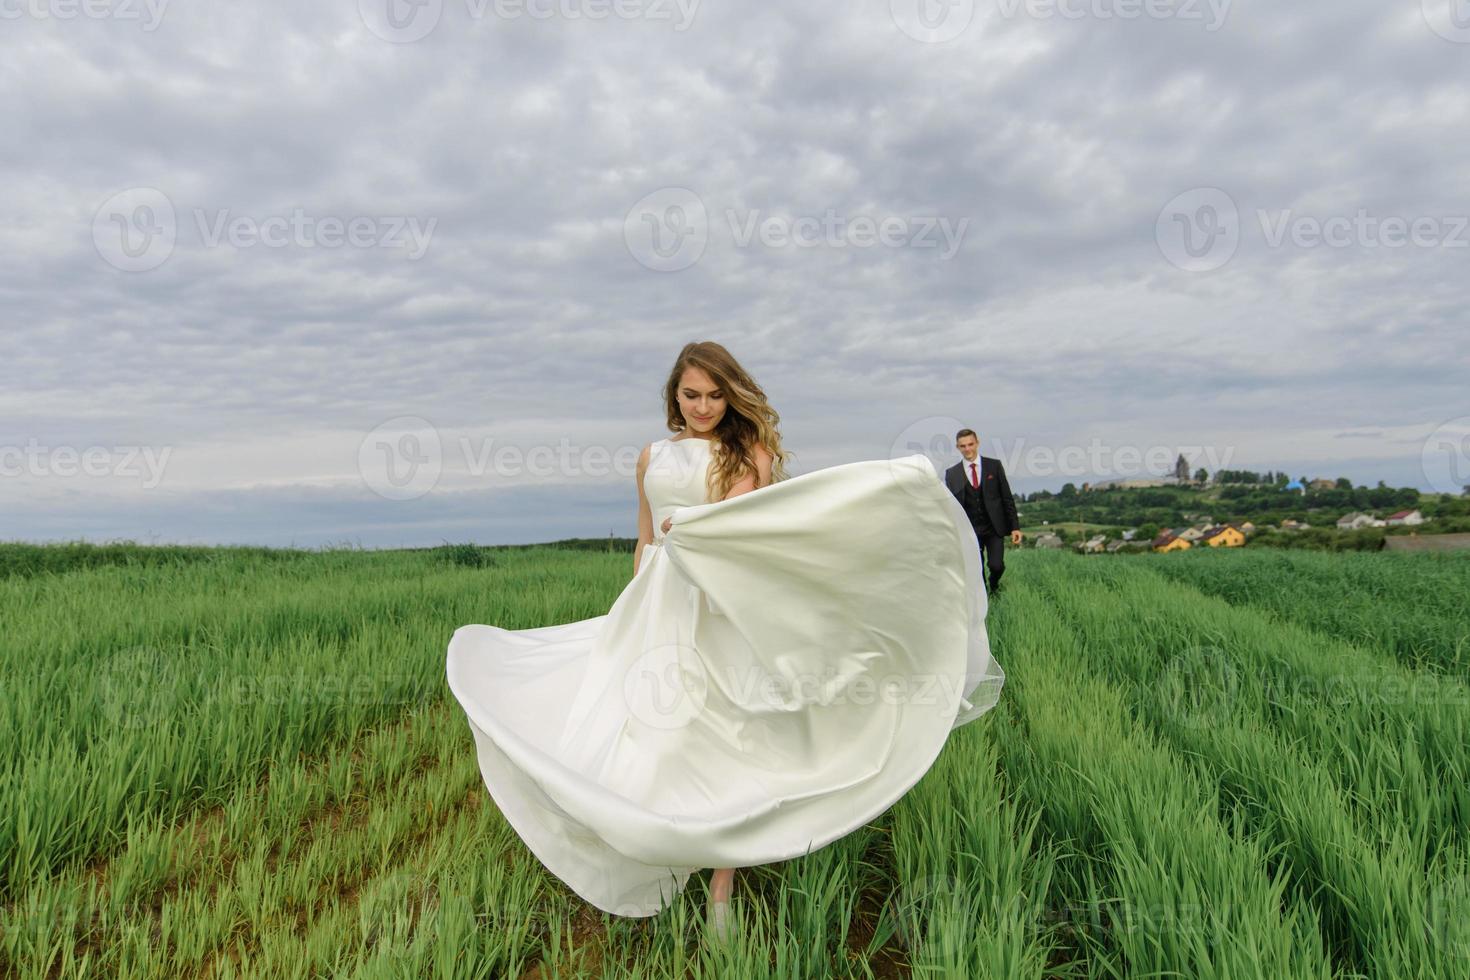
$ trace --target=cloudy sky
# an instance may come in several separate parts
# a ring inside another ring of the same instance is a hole
[[[794,471],[923,451],[941,461],[956,424],[974,426],[1020,492],[1149,471],[1184,451],[1194,462],[1446,491],[1470,482],[1466,315],[1470,300],[1470,5],[1463,0],[926,0],[743,4],[693,0],[398,0],[170,4],[163,0],[0,0],[0,185],[4,356],[0,361],[0,539],[388,546],[636,534],[632,462],[640,446],[665,435],[658,389],[683,342],[717,339],[745,363],[778,408]]]

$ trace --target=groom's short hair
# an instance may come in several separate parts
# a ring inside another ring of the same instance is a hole
[[[975,437],[978,442],[978,437],[973,429],[965,428],[958,431],[955,438],[956,443],[965,436],[970,436]]]

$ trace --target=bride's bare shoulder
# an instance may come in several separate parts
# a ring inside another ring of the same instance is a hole
[[[756,471],[756,484],[761,487],[770,485],[773,479],[774,455],[764,444],[758,442],[753,445],[753,454]]]

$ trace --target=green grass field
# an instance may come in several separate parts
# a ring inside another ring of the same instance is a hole
[[[1102,561],[1056,552],[1009,552],[1005,591],[990,611],[992,648],[1009,676],[998,708],[955,733],[930,773],[882,818],[811,856],[737,875],[738,938],[723,948],[703,936],[704,874],[672,908],[649,920],[614,919],[592,912],[542,869],[499,816],[480,779],[469,730],[443,679],[445,645],[457,625],[480,622],[520,629],[603,614],[631,574],[631,555],[553,549],[283,552],[249,549],[76,552],[0,546],[0,711],[0,977],[1179,977],[1470,977],[1470,555],[1206,551]]]
[[[1072,521],[1061,521],[1043,525],[1027,525],[1022,528],[1023,533],[1029,537],[1033,537],[1039,534],[1050,532],[1064,531],[1074,534],[1090,534],[1100,532],[1114,532],[1118,530],[1116,525],[1101,524]]]

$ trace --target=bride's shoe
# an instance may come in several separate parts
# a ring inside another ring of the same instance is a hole
[[[721,941],[725,941],[730,937],[731,931],[729,904],[728,900],[712,903],[710,908],[709,923],[714,936]]]
[[[729,899],[733,888],[734,869],[717,869],[712,876],[710,886],[710,901],[707,919],[707,924],[716,938],[722,941],[729,939],[732,929],[732,915],[730,911]]]

